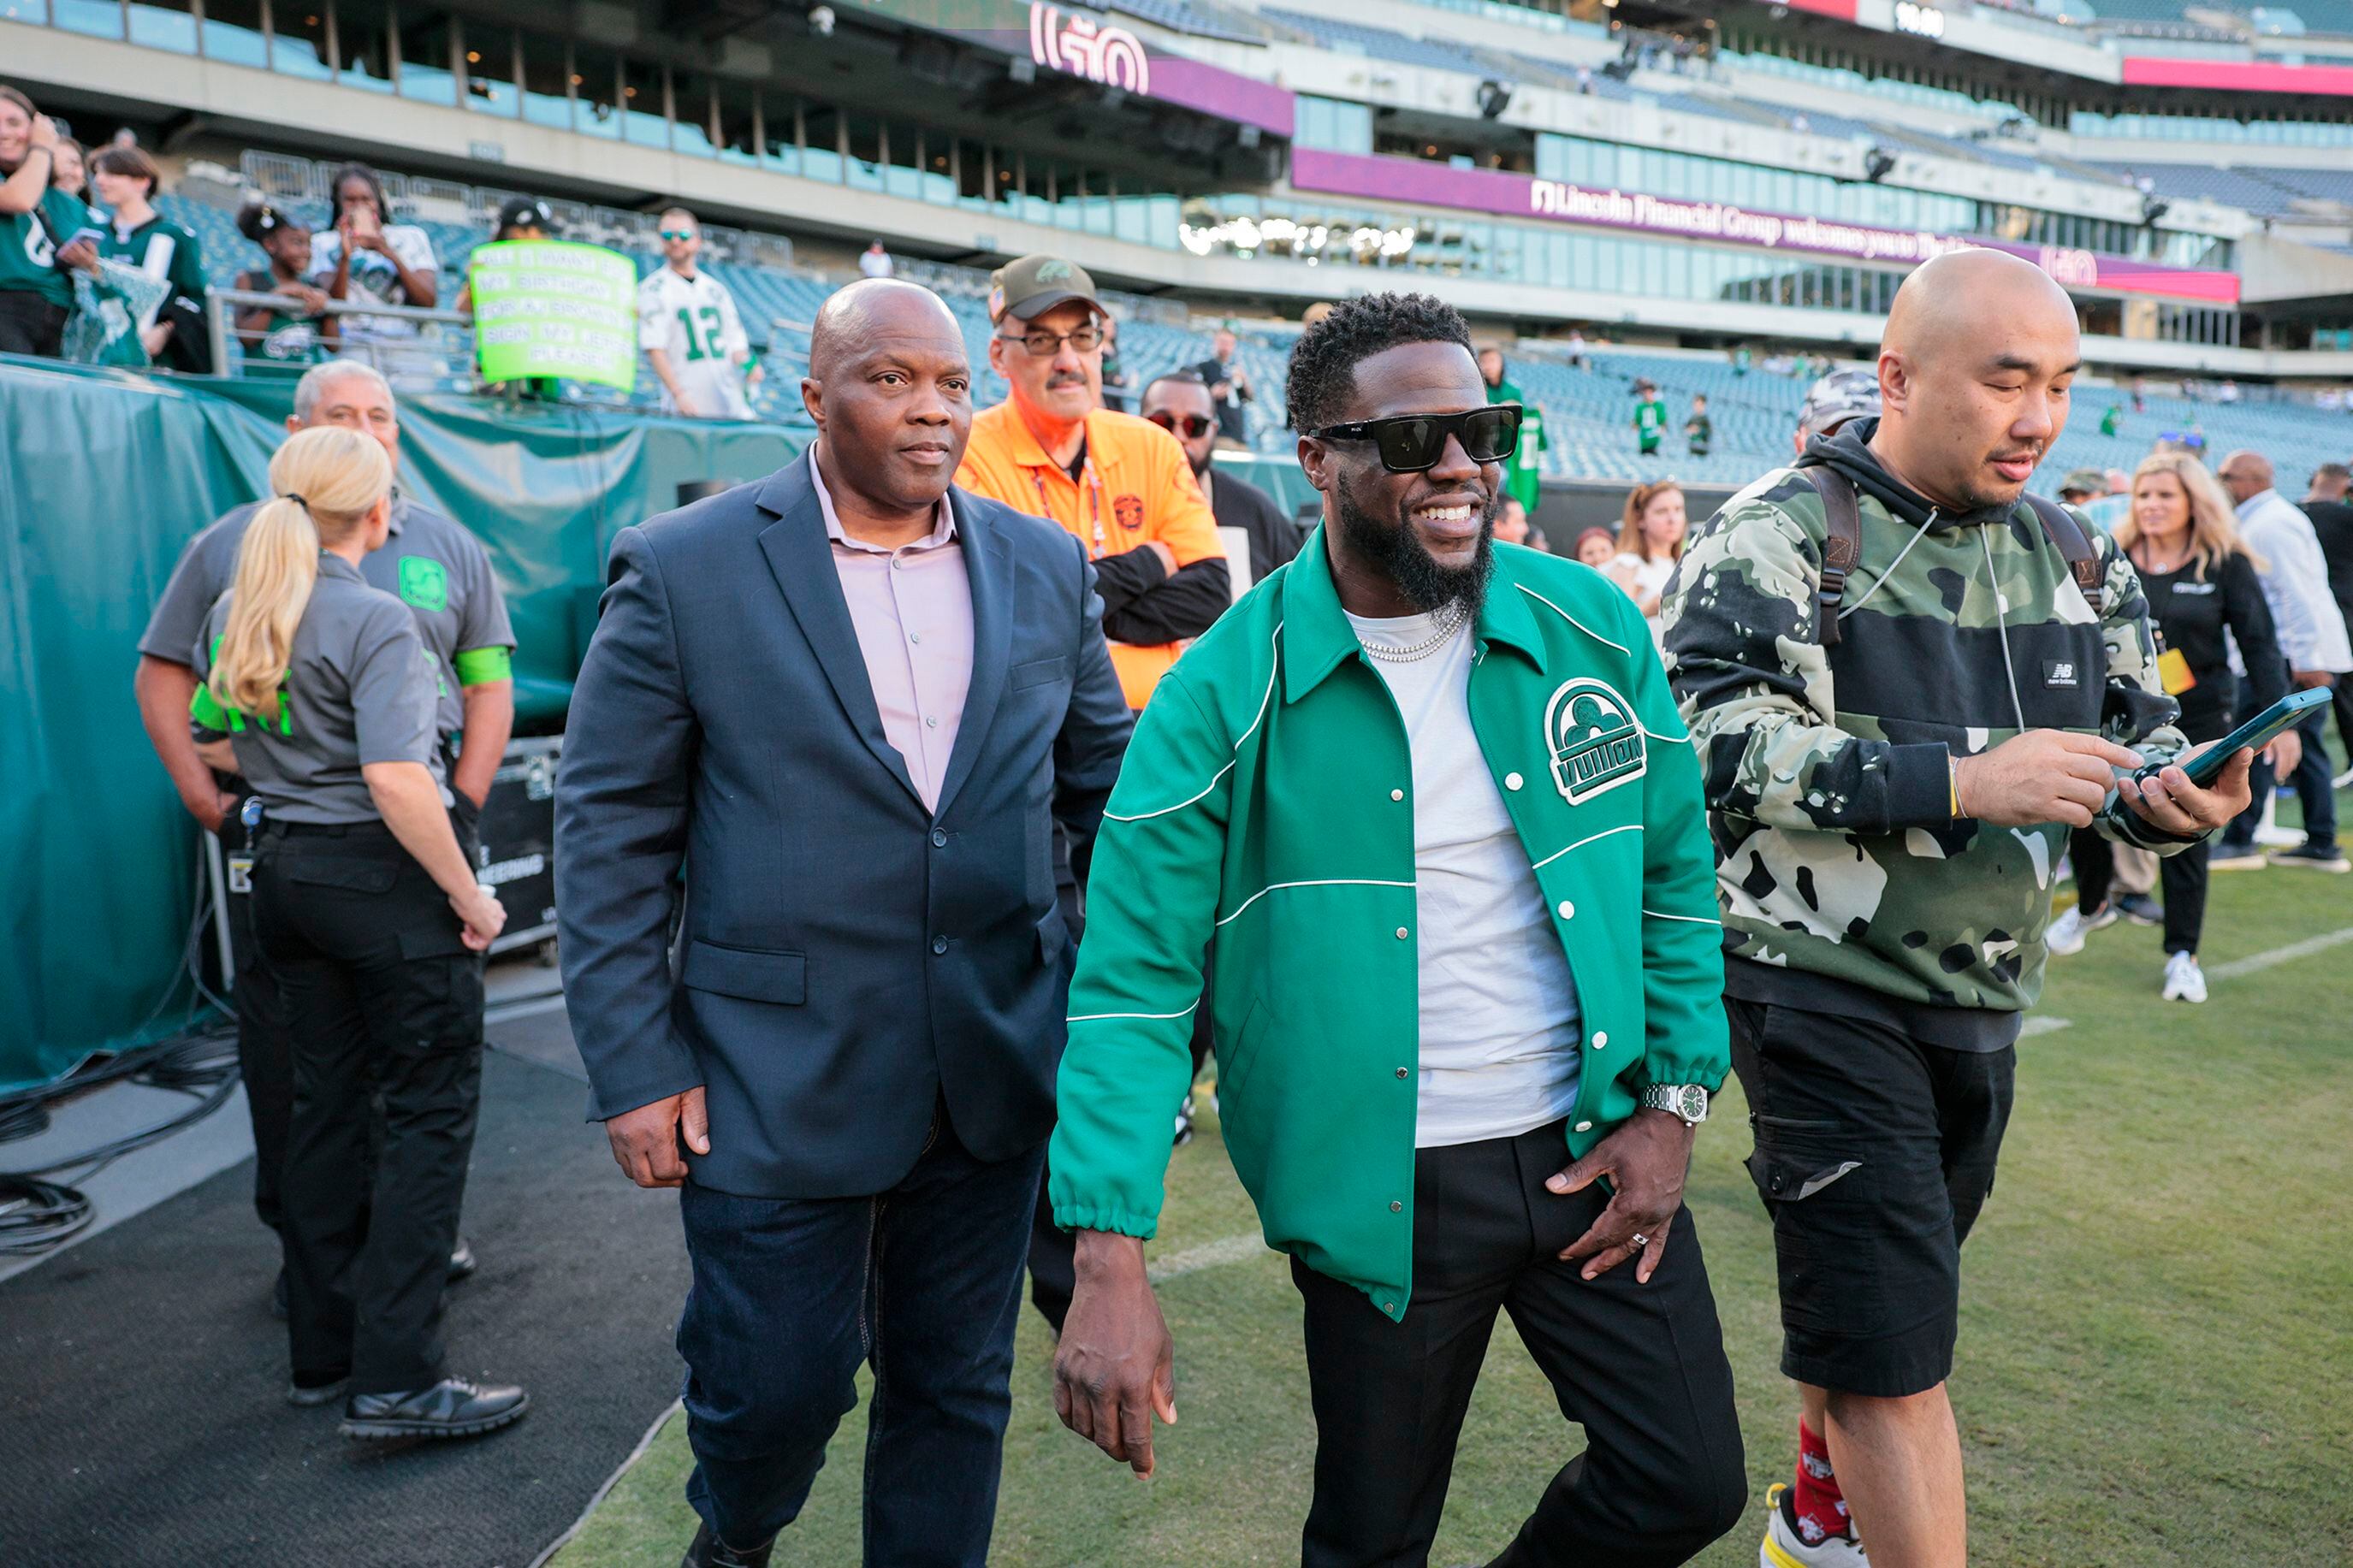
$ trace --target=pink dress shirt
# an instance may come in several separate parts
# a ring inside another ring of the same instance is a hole
[[[842,591],[857,636],[887,742],[900,753],[925,808],[935,811],[970,685],[974,635],[969,580],[949,501],[943,496],[930,534],[894,551],[851,539],[844,532],[818,463],[812,458],[810,471]]]

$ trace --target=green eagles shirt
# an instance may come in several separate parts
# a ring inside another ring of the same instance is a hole
[[[1487,401],[1492,404],[1518,403],[1524,411],[1517,449],[1505,467],[1504,485],[1508,492],[1517,500],[1533,521],[1538,507],[1541,490],[1541,454],[1548,448],[1542,411],[1525,399],[1524,393],[1507,380],[1487,388]]]
[[[1319,529],[1296,559],[1248,593],[1163,678],[1141,718],[1096,843],[1050,1160],[1055,1222],[1149,1238],[1156,1230],[1169,1152],[1169,1112],[1187,1089],[1194,1012],[1211,1009],[1227,1148],[1271,1246],[1362,1290],[1391,1320],[1402,1319],[1410,1296],[1419,1059],[1416,860],[1411,755],[1396,704],[1344,616]],[[1634,1112],[1651,1083],[1719,1085],[1728,1067],[1718,921],[1697,757],[1679,720],[1646,626],[1630,597],[1584,565],[1519,546],[1498,544],[1467,685],[1471,722],[1569,962],[1585,1032],[1566,1149],[1578,1156]],[[1214,981],[1203,997],[1203,950],[1215,935]]]
[[[179,304],[200,310],[208,287],[200,246],[189,231],[159,216],[135,227],[125,227],[117,220],[110,220],[99,247],[101,258],[119,260],[166,282],[172,291],[138,322],[142,330],[153,325],[155,318],[167,305]]]
[[[1685,426],[1690,453],[1694,456],[1708,456],[1712,443],[1712,418],[1706,415],[1694,415]]]
[[[53,188],[45,193],[39,205],[31,212],[0,217],[0,292],[32,292],[60,307],[70,309],[74,300],[71,279],[56,263],[56,252],[90,221],[88,208],[75,197]]]
[[[1667,421],[1667,411],[1663,401],[1650,399],[1636,405],[1634,421],[1641,451],[1656,451]]]

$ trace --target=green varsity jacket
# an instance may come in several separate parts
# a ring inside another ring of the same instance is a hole
[[[1411,763],[1398,710],[1344,616],[1319,530],[1294,562],[1262,581],[1164,676],[1137,728],[1095,845],[1050,1162],[1056,1222],[1150,1238],[1163,1203],[1171,1112],[1187,1090],[1195,1007],[1212,1009],[1224,1137],[1271,1246],[1360,1289],[1395,1321],[1410,1300],[1418,1068],[1416,899]],[[1698,764],[1642,619],[1627,595],[1586,566],[1517,546],[1498,545],[1468,687],[1472,723],[1542,890],[1580,996],[1584,1058],[1567,1149],[1579,1155],[1633,1111],[1647,1083],[1720,1084],[1727,1066],[1718,912]],[[1203,997],[1203,952],[1215,938],[1215,983]]]

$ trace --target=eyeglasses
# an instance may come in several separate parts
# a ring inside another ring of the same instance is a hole
[[[659,238],[664,241],[684,241],[697,237],[695,231],[660,230]]]
[[[1091,353],[1103,343],[1104,335],[1099,325],[1088,323],[1068,333],[1056,333],[1040,330],[1019,334],[1005,333],[996,334],[1002,341],[1019,342],[1031,357],[1043,358],[1057,354],[1065,342],[1076,352],[1082,354]]]
[[[1480,464],[1498,461],[1515,453],[1523,410],[1519,405],[1504,403],[1450,415],[1406,416],[1333,426],[1307,433],[1321,440],[1375,441],[1383,468],[1393,473],[1426,472],[1440,460],[1450,436],[1459,439],[1468,458]]]
[[[1195,414],[1178,415],[1171,411],[1164,410],[1145,416],[1148,420],[1163,428],[1189,439],[1198,439],[1210,432],[1216,423],[1210,417]]]

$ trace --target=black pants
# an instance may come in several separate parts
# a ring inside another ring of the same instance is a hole
[[[283,1235],[282,1176],[293,1102],[293,1084],[290,1046],[275,971],[260,958],[254,931],[254,897],[236,894],[228,924],[235,973],[231,1000],[237,1020],[238,1058],[256,1150],[254,1193],[256,1214],[274,1232]],[[216,835],[224,857],[232,859],[248,851],[248,838],[237,809],[232,809]],[[240,809],[246,797],[240,793],[236,805]]]
[[[2201,840],[2185,849],[2158,859],[2164,910],[2164,952],[2198,952],[2207,900],[2211,840]],[[2079,908],[2089,912],[2106,903],[2115,879],[2114,847],[2093,829],[2074,829],[2070,837],[2070,858],[2075,871]]]
[[[1687,1210],[1672,1217],[1665,1257],[1648,1285],[1637,1284],[1630,1261],[1589,1282],[1556,1255],[1582,1234],[1609,1201],[1598,1185],[1564,1198],[1542,1184],[1569,1162],[1560,1121],[1517,1137],[1419,1152],[1416,1160],[1412,1294],[1402,1321],[1391,1321],[1360,1291],[1293,1261],[1293,1275],[1304,1301],[1305,1352],[1318,1434],[1314,1499],[1303,1535],[1303,1568],[1421,1568],[1440,1520],[1459,1433],[1499,1309],[1508,1312],[1568,1419],[1584,1426],[1588,1447],[1553,1477],[1532,1515],[1493,1568],[1564,1568],[1572,1563],[1629,1568],[1683,1563],[1738,1522],[1747,1492],[1731,1374],[1695,1230]]]
[[[380,822],[337,830],[264,825],[255,872],[255,928],[263,961],[276,972],[291,1046],[294,1099],[283,1190],[293,1374],[298,1384],[321,1384],[348,1373],[355,1394],[427,1387],[443,1375],[440,1321],[448,1258],[454,1245],[479,1106],[483,1005],[482,957],[466,951],[444,894]]]
[[[61,352],[62,335],[69,313],[65,308],[33,291],[0,290],[0,353],[58,358]]]

